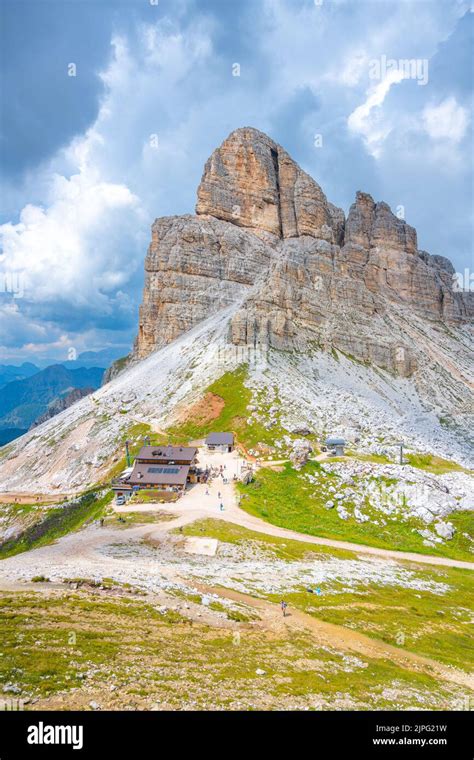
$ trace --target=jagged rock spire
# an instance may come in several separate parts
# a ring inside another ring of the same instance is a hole
[[[266,232],[281,238],[288,238],[307,235],[342,245],[344,225],[344,212],[329,202],[318,183],[301,169],[282,147],[257,129],[245,127],[236,130],[216,149],[206,163],[197,195],[196,213],[209,215],[250,229],[261,236]]]

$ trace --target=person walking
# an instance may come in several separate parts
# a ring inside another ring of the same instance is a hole
[[[281,602],[281,606],[283,617],[286,617],[286,611],[288,606],[286,602],[287,601],[282,600]]]

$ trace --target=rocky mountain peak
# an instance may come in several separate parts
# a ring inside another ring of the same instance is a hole
[[[206,163],[202,179],[198,189],[196,213],[209,215],[252,230],[256,234],[264,238],[266,232],[277,238],[289,238],[307,235],[334,243],[342,244],[344,225],[344,212],[329,202],[321,188],[311,177],[298,166],[283,148],[263,133],[253,128],[245,127],[234,131],[211,156]]]
[[[197,214],[156,218],[145,262],[145,282],[136,343],[130,366],[97,392],[77,402],[14,443],[0,466],[3,489],[31,491],[80,488],[98,482],[98,475],[137,421],[166,429],[192,402],[207,403],[202,392],[224,373],[245,363],[248,387],[255,387],[256,398],[279,399],[285,430],[312,429],[320,436],[336,430],[356,441],[363,434],[365,451],[368,442],[411,440],[419,450],[452,456],[456,451],[466,462],[472,433],[472,332],[468,324],[474,303],[453,287],[453,268],[448,259],[417,249],[416,231],[386,205],[359,191],[347,217],[329,202],[320,187],[273,140],[254,129],[245,128],[232,133],[207,161],[199,191]]]
[[[265,134],[246,126],[231,133],[207,160],[197,194],[196,214],[156,219],[152,229],[152,240],[145,262],[146,277],[134,358],[143,358],[154,350],[170,342],[221,309],[232,306],[235,310],[229,324],[228,341],[236,346],[268,346],[284,350],[342,352],[356,360],[369,363],[399,375],[410,376],[427,360],[421,344],[424,323],[436,324],[442,334],[469,321],[472,305],[463,293],[453,290],[453,267],[447,259],[418,250],[416,231],[382,202],[376,202],[369,194],[359,191],[346,219],[343,211],[329,202],[319,184],[298,166],[285,150]]]

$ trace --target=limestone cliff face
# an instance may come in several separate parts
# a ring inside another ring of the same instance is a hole
[[[207,161],[199,188],[196,214],[208,214],[236,225],[251,229],[258,237],[269,233],[277,238],[288,238],[307,235],[337,243],[342,243],[344,224],[344,212],[329,203],[319,185],[294,162],[284,149],[263,133],[251,128],[243,128],[232,133]]]
[[[247,234],[237,227],[210,216],[189,216],[157,218],[152,228],[152,241],[145,260],[145,285],[139,320],[139,332],[135,347],[135,355],[141,359],[158,347],[165,345],[200,322],[214,312],[244,297],[256,283],[259,276],[268,269],[274,250],[255,236]]]
[[[286,350],[338,349],[361,361],[367,361],[402,375],[409,375],[419,366],[419,351],[408,324],[413,320],[426,320],[453,327],[472,319],[472,300],[453,290],[453,267],[447,259],[418,250],[416,231],[392,213],[387,203],[377,203],[368,195],[359,191],[346,219],[342,210],[329,203],[319,185],[301,169],[281,147],[260,131],[246,127],[233,132],[207,161],[198,191],[196,214],[155,220],[145,265],[146,279],[134,356],[139,359],[172,340],[218,310],[233,303],[239,305],[229,327],[229,341],[240,346],[263,344]]]
[[[449,260],[440,256],[432,256],[417,249],[416,230],[394,215],[386,203],[375,203],[370,195],[358,192],[355,203],[351,206],[345,228],[344,246],[341,252],[343,256],[356,256],[359,247],[369,253],[362,272],[353,271],[354,275],[361,274],[368,289],[392,301],[409,304],[413,310],[427,318],[439,319],[454,323],[464,321],[467,316],[467,307],[462,295],[453,293],[453,282],[454,268]]]
[[[378,246],[387,247],[393,250],[400,250],[408,253],[415,254],[417,250],[417,240],[416,231],[403,220],[393,215],[389,206],[385,202],[376,203],[370,195],[359,191],[356,195],[356,201],[350,208],[345,231],[344,244],[359,245],[366,249],[376,248]]]

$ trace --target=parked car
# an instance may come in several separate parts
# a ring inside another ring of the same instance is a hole
[[[125,497],[122,495],[120,495],[116,497],[116,505],[120,506],[125,504]]]

